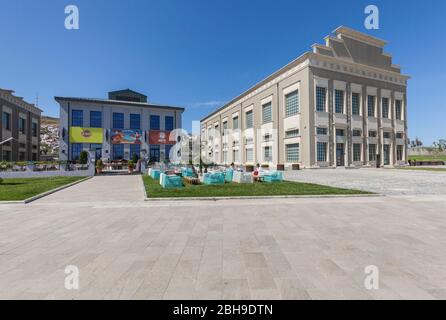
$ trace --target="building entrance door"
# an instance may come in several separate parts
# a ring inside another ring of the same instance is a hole
[[[390,145],[386,144],[383,147],[383,152],[384,160],[383,158],[384,163],[382,164],[386,165],[390,165]]]
[[[337,143],[336,146],[336,166],[345,166],[345,148],[343,143]]]
[[[156,146],[150,146],[150,150],[149,159],[150,162],[159,162],[160,160],[160,146],[158,145],[154,145]]]

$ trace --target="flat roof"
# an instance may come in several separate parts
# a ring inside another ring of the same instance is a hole
[[[92,98],[70,97],[62,97],[56,96],[55,99],[58,102],[71,102],[94,103],[98,103],[116,105],[126,106],[145,107],[149,108],[168,109],[182,111],[182,112],[186,109],[182,107],[163,105],[155,104],[139,102],[125,101],[118,100],[100,99]]]

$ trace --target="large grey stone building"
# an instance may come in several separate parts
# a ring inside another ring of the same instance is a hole
[[[40,137],[40,120],[42,111],[34,105],[26,102],[20,97],[15,96],[13,90],[0,89],[0,115],[1,119],[0,124],[0,161],[39,161]]]
[[[221,164],[235,163],[240,164],[268,164],[273,167],[280,163],[287,167],[296,164],[307,167],[368,166],[401,165],[407,162],[407,81],[409,77],[401,73],[401,67],[392,63],[392,56],[384,51],[385,41],[345,27],[339,27],[330,35],[326,37],[324,45],[314,44],[312,52],[307,52],[201,120],[201,139],[208,145],[203,149],[210,161]]]

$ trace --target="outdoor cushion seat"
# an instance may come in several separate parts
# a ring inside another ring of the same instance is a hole
[[[225,177],[224,173],[220,172],[216,172],[214,173],[206,173],[204,174],[203,183],[207,185],[213,185],[224,184],[225,182]]]
[[[225,181],[228,182],[232,182],[233,178],[233,176],[234,170],[230,169],[227,169],[225,172]]]
[[[182,172],[183,177],[194,177],[194,172],[192,168],[184,168],[183,167]]]
[[[281,182],[283,181],[283,177],[282,172],[278,171],[272,171],[263,176],[263,181],[266,182],[270,183],[275,182]]]
[[[254,182],[253,177],[251,173],[247,173],[237,171],[233,173],[233,182],[240,183],[252,183]]]
[[[160,183],[163,188],[179,188],[183,187],[183,185],[182,178],[176,175],[168,175],[164,173],[161,173],[160,176]]]
[[[160,170],[158,169],[152,169],[151,172],[150,176],[154,179],[159,179],[160,177]]]

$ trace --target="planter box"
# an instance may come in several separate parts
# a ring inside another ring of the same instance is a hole
[[[300,170],[300,165],[298,164],[292,164],[292,170]]]

